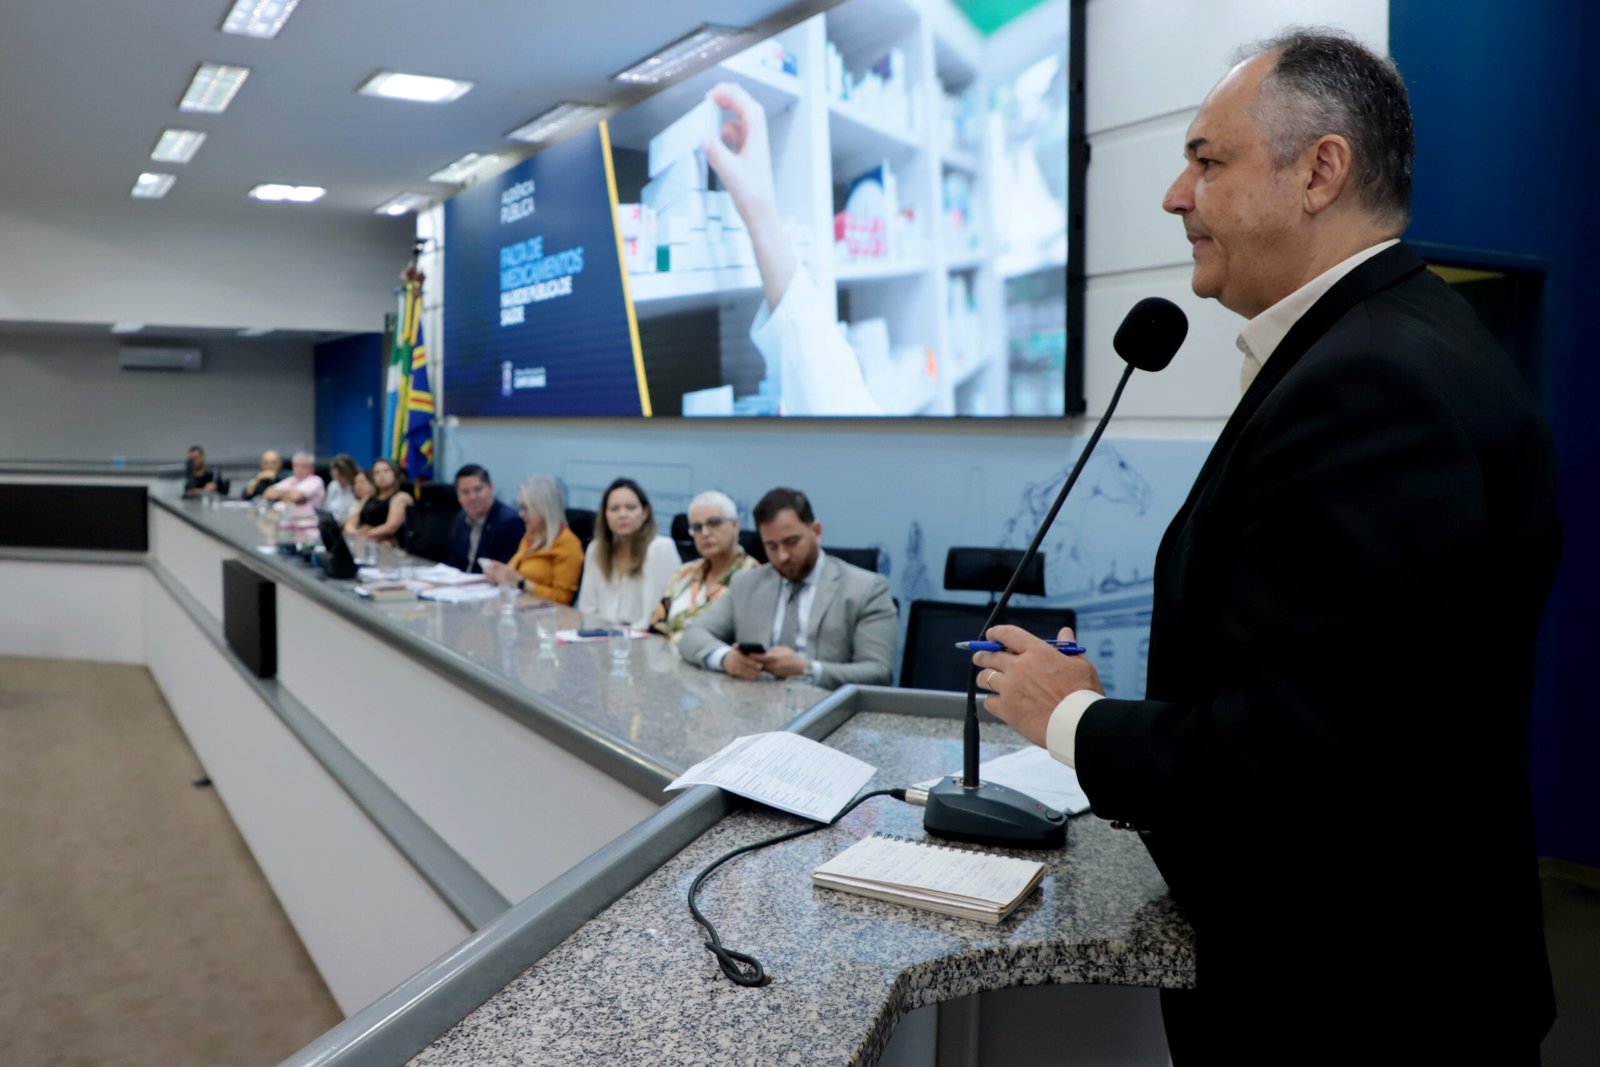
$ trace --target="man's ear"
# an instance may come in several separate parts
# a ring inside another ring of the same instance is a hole
[[[1342,196],[1351,177],[1351,149],[1347,140],[1338,134],[1328,134],[1321,137],[1307,150],[1310,170],[1304,193],[1304,205],[1307,212],[1314,215],[1326,209]]]
[[[822,536],[823,528],[821,521],[815,521],[812,525],[813,531],[819,542]]]

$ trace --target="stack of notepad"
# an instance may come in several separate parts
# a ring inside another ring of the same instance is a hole
[[[995,924],[1007,917],[1040,883],[1045,869],[1042,863],[876,835],[861,840],[812,872],[815,885]]]

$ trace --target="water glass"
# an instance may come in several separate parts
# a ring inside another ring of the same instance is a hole
[[[609,647],[613,673],[626,673],[627,665],[630,657],[632,639],[627,628],[618,627],[611,630],[607,643]]]

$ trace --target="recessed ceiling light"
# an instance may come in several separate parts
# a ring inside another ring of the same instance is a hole
[[[227,108],[251,71],[246,67],[205,62],[199,65],[191,82],[179,104],[180,111],[218,113]]]
[[[130,195],[135,198],[148,198],[152,199],[164,197],[170,190],[175,181],[175,177],[170,174],[146,172],[139,175]]]
[[[748,32],[737,28],[706,24],[647,58],[613,76],[613,80],[636,84],[656,84],[703,65],[725,53]]]
[[[242,338],[252,338],[264,336],[273,332],[275,328],[267,327],[252,327],[243,329],[238,332],[238,336]]]
[[[443,103],[455,100],[473,88],[474,82],[454,79],[387,71],[380,71],[359,87],[358,92],[365,95],[427,103]]]
[[[320,199],[326,192],[325,188],[313,186],[300,186],[277,183],[264,183],[252,188],[248,195],[261,201],[284,201],[302,203],[309,203]]]
[[[443,183],[462,184],[499,163],[499,157],[492,154],[485,155],[473,152],[469,152],[454,162],[429,176],[430,181]]]
[[[236,0],[221,26],[222,32],[264,39],[275,37],[296,7],[299,0]]]
[[[504,135],[510,140],[531,143],[541,143],[552,139],[560,132],[577,126],[606,110],[601,106],[564,102]]]
[[[186,163],[191,160],[207,136],[205,132],[185,129],[167,128],[161,135],[151,155],[155,161],[174,163]]]
[[[112,324],[110,328],[110,333],[122,335],[139,333],[145,328],[145,324],[141,322],[121,321]]]
[[[404,192],[391,198],[376,208],[375,213],[388,216],[399,216],[407,213],[421,210],[430,204],[433,198],[426,194],[411,192]]]

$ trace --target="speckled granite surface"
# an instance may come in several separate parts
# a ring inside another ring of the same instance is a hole
[[[1066,850],[1030,854],[1049,864],[1042,886],[998,928],[811,886],[810,871],[858,839],[876,831],[922,839],[922,809],[875,797],[832,828],[740,858],[717,872],[701,893],[701,903],[728,945],[761,958],[773,981],[759,990],[736,987],[721,976],[684,904],[688,884],[705,864],[729,849],[801,824],[794,818],[754,809],[732,815],[574,934],[411,1062],[432,1067],[478,1065],[871,1064],[877,1060],[901,1015],[922,1006],[988,989],[1056,982],[1185,987],[1193,982],[1192,937],[1137,837],[1088,815],[1072,821]],[[864,712],[836,732],[829,742],[880,767],[873,788],[907,784],[958,768],[960,760],[959,722]],[[985,759],[1018,746],[1021,739],[1003,728],[986,727]]]
[[[782,729],[829,693],[802,683],[775,680],[745,681],[686,665],[666,640],[655,636],[629,641],[627,662],[615,662],[606,643],[560,645],[551,638],[555,630],[581,628],[584,618],[572,608],[536,608],[532,597],[519,598],[517,611],[505,616],[498,601],[447,605],[428,601],[374,604],[354,596],[355,582],[330,581],[295,559],[258,552],[260,546],[313,535],[280,533],[274,517],[246,509],[212,508],[193,502],[159,499],[158,504],[267,567],[292,587],[311,594],[326,592],[348,598],[358,621],[406,630],[423,641],[439,664],[480,670],[509,685],[515,693],[542,701],[595,733],[669,771],[681,771],[743,734]],[[383,565],[431,564],[386,553]]]

